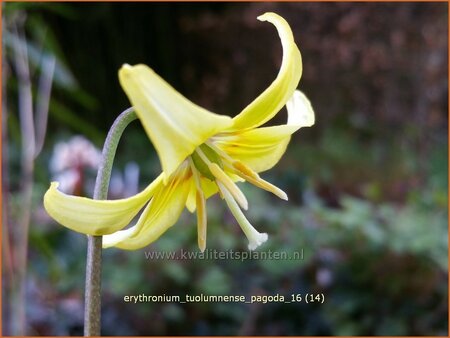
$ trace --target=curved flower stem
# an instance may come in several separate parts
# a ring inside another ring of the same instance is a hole
[[[84,336],[100,336],[101,330],[101,274],[102,252],[102,236],[88,236],[87,256],[86,267],[84,326]],[[124,111],[117,117],[110,130],[105,141],[102,153],[102,159],[98,170],[93,197],[95,199],[106,199],[108,190],[112,167],[119,140],[124,130],[130,122],[134,121],[137,117],[132,107]]]

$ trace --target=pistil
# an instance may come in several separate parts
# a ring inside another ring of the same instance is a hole
[[[211,162],[209,158],[205,155],[201,149],[197,148],[196,152],[201,159],[207,166],[209,171],[213,177],[216,182],[218,181],[222,183],[229,191],[243,209],[246,210],[248,209],[248,202],[245,196],[239,188],[227,174],[221,169],[217,163]]]
[[[235,200],[228,190],[220,182],[216,182],[231,212],[237,221],[249,241],[248,250],[254,250],[263,243],[267,241],[268,237],[267,233],[259,233],[250,223],[242,212]]]

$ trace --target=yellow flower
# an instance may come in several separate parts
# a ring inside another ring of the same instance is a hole
[[[44,198],[44,205],[48,213],[57,221],[68,228],[81,233],[93,235],[104,235],[103,246],[132,250],[141,248],[154,241],[176,222],[185,206],[193,213],[196,209],[198,228],[198,244],[201,251],[206,248],[206,200],[217,192],[224,199],[249,241],[248,249],[253,250],[267,240],[267,234],[258,232],[245,217],[241,209],[248,209],[248,201],[235,182],[247,181],[287,201],[287,196],[283,191],[261,178],[257,173],[270,169],[278,162],[285,150],[292,134],[301,127],[314,125],[314,114],[309,101],[300,91],[296,90],[302,71],[301,55],[294,41],[292,32],[287,22],[276,13],[266,13],[257,19],[272,23],[277,29],[283,48],[282,64],[278,75],[271,85],[234,118],[214,114],[196,105],[183,96],[145,65],[123,66],[119,72],[120,82],[131,102],[146,132],[156,149],[162,166],[162,173],[140,193],[130,198],[118,200],[94,200],[87,198],[67,195],[57,190],[58,184],[53,181]],[[286,104],[288,112],[287,123],[279,126],[259,127],[274,116]],[[139,212],[144,209],[135,225],[122,231]]]

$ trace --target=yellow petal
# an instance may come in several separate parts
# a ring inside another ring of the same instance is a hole
[[[153,194],[162,181],[162,174],[144,190],[138,194],[130,198],[115,200],[94,200],[89,198],[69,195],[63,193],[57,189],[59,183],[53,182],[44,197],[44,206],[49,215],[59,223],[64,226],[77,232],[92,235],[103,235],[112,233],[125,227],[150,199]]]
[[[231,140],[226,140],[221,144],[217,144],[220,148],[227,152],[233,159],[243,162],[253,170],[258,173],[271,169],[278,162],[285,151],[290,140],[290,136],[285,137],[275,140],[271,143],[267,143],[263,146],[258,147],[252,146],[251,141],[253,139],[252,135],[247,135],[243,134],[237,135]]]
[[[288,101],[286,105],[288,112],[288,120],[287,124],[291,126],[297,126],[298,128],[305,127],[311,127],[315,122],[315,115],[311,104],[309,100],[303,92],[296,90],[293,95]]]
[[[168,178],[178,167],[185,158],[193,152],[195,148],[203,143],[210,137],[218,132],[232,125],[231,118],[214,114],[193,103],[179,93],[151,69],[143,64],[134,66],[124,65],[119,72],[120,83],[135,109],[137,114],[157,152],[165,175],[165,183]]]
[[[258,127],[269,120],[280,111],[280,110],[292,96],[300,80],[302,72],[302,63],[300,51],[295,43],[291,29],[287,22],[280,16],[274,13],[266,13],[258,18],[258,20],[271,22],[276,28],[282,43],[283,53],[281,68],[276,78],[269,87],[252,102],[238,115],[233,119],[234,123],[231,130],[237,130]]]
[[[302,92],[296,90],[291,98],[287,103],[288,116],[287,123],[284,125],[258,128],[245,131],[227,134],[223,134],[214,138],[216,146],[227,153],[233,159],[243,162],[256,172],[261,172],[272,168],[279,160],[284,153],[290,140],[290,135],[300,128],[313,125],[315,120],[314,113],[310,102]]]
[[[218,189],[216,184],[212,181],[204,177],[200,177],[200,181],[203,193],[206,200],[212,196],[217,193]],[[186,206],[188,210],[192,213],[196,210],[196,193],[197,189],[195,185],[196,184],[192,184],[190,188],[190,191],[186,202]]]
[[[181,174],[177,175],[169,181],[167,185],[159,187],[152,200],[143,212],[136,225],[128,229],[120,231],[104,237],[103,242],[103,247],[115,246],[121,249],[130,250],[136,250],[144,247],[156,240],[170,227],[175,224],[184,208],[191,183],[191,177],[187,176],[187,172],[185,169]]]

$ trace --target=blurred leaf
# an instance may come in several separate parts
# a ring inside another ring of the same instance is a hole
[[[49,57],[53,54],[48,51],[44,51],[40,49],[32,42],[28,40],[24,41],[13,35],[7,31],[3,31],[3,40],[7,49],[13,49],[13,44],[17,42],[24,48],[28,51],[29,60],[31,65],[35,68],[39,68],[41,64],[43,58]],[[71,89],[77,87],[75,79],[69,69],[57,58],[56,59],[54,74],[54,81],[56,85],[61,87],[65,89]]]
[[[228,276],[223,271],[220,267],[210,266],[209,268],[204,270],[203,275],[201,276],[196,289],[198,293],[203,293],[209,295],[224,295],[230,293],[230,288],[231,282]]]
[[[58,101],[53,97],[50,102],[50,117],[55,119],[65,124],[77,133],[83,134],[95,144],[102,144],[104,137],[103,133],[97,130],[92,124],[87,121],[76,115],[63,104]]]

